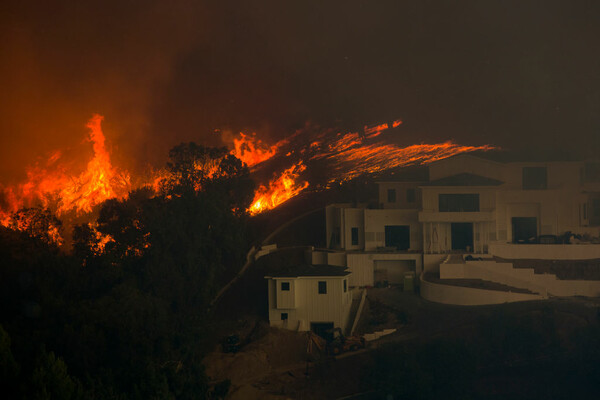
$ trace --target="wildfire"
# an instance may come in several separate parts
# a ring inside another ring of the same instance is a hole
[[[129,174],[125,172],[120,173],[111,165],[110,156],[105,147],[105,139],[101,127],[104,117],[95,114],[86,126],[90,129],[90,141],[93,142],[94,156],[87,166],[86,170],[76,179],[72,180],[61,190],[58,215],[74,210],[78,213],[91,212],[93,207],[110,198],[121,198],[127,195],[131,187]]]
[[[5,205],[0,213],[4,226],[12,213],[22,208],[38,206],[45,208],[52,206],[59,216],[73,211],[79,214],[90,212],[94,206],[110,198],[126,196],[131,187],[129,173],[117,171],[111,164],[110,156],[105,147],[105,138],[101,128],[102,116],[95,114],[85,126],[90,130],[89,139],[93,144],[94,157],[88,162],[86,169],[78,175],[71,175],[65,166],[58,164],[62,154],[58,151],[51,155],[44,168],[37,165],[27,170],[27,179],[24,183],[11,187],[2,188]]]
[[[300,160],[287,169],[278,177],[270,181],[268,187],[261,184],[248,211],[253,215],[274,208],[298,194],[308,187],[309,183],[302,178],[302,174],[307,168],[306,163],[325,162],[326,174],[322,179],[325,187],[352,179],[365,174],[375,175],[389,169],[405,166],[429,163],[458,154],[467,152],[492,150],[493,146],[461,146],[450,141],[436,144],[418,144],[406,147],[402,147],[384,142],[379,136],[388,129],[400,127],[402,120],[395,120],[390,124],[386,123],[364,128],[364,132],[334,133],[327,131],[311,135],[310,132],[296,133],[284,141],[279,142],[276,148],[281,148],[285,157],[300,156]],[[275,157],[277,153],[269,156]]]
[[[90,212],[97,205],[110,198],[120,198],[125,197],[131,188],[129,173],[118,170],[112,166],[109,154],[105,146],[105,138],[101,128],[103,117],[95,114],[89,121],[86,126],[89,130],[89,141],[93,143],[93,157],[87,164],[86,169],[80,173],[73,175],[64,164],[60,163],[62,156],[62,152],[56,152],[51,155],[43,166],[37,165],[28,169],[26,182],[10,187],[0,187],[0,193],[4,201],[3,207],[0,211],[0,224],[22,230],[29,230],[33,225],[29,222],[16,220],[16,214],[20,209],[40,207],[44,209],[50,208],[59,216],[71,213],[78,215]],[[59,245],[62,241],[56,228],[50,234],[52,240]]]
[[[252,167],[269,159],[275,155],[277,151],[282,145],[287,144],[287,140],[283,140],[271,146],[269,146],[256,137],[256,134],[248,135],[241,132],[239,138],[233,138],[233,144],[234,148],[231,152],[231,154],[237,157],[249,167]]]
[[[434,144],[420,144],[404,147],[384,142],[383,135],[386,131],[400,127],[402,120],[364,127],[363,132],[336,133],[330,130],[324,131],[307,127],[272,145],[266,143],[257,138],[255,134],[247,135],[241,132],[237,137],[229,138],[230,153],[243,161],[255,173],[260,170],[269,171],[283,168],[274,166],[284,164],[287,168],[271,174],[273,178],[267,183],[259,184],[248,212],[254,215],[274,208],[297,195],[310,186],[305,174],[315,164],[324,172],[310,181],[313,188],[322,188],[366,174],[376,174],[391,168],[428,163],[461,153],[479,150],[491,150],[492,146],[463,146],[450,142]],[[157,194],[166,180],[173,178],[166,169],[151,170],[145,177],[139,176],[132,185],[129,173],[115,168],[111,163],[101,125],[104,117],[95,114],[86,125],[89,130],[89,140],[93,145],[93,156],[82,172],[73,174],[71,167],[67,167],[61,152],[52,153],[46,162],[28,169],[26,182],[10,187],[0,186],[0,224],[22,230],[32,229],[36,225],[26,221],[28,213],[19,211],[36,208],[53,210],[59,216],[68,215],[80,215],[91,212],[95,206],[110,198],[124,199],[131,190],[137,187],[149,187]],[[207,172],[203,175],[210,178],[218,168],[215,160],[200,160],[195,168]],[[113,238],[97,238],[100,250]],[[58,227],[49,228],[49,236],[58,237]],[[277,161],[265,163],[272,159]]]
[[[276,207],[284,202],[297,195],[309,186],[308,182],[299,180],[300,174],[307,168],[301,161],[287,169],[278,177],[271,180],[268,187],[260,185],[255,194],[252,204],[249,209],[249,212],[254,215]]]

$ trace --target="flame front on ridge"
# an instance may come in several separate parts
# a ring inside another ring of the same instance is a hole
[[[253,201],[247,212],[253,215],[272,209],[296,196],[310,186],[317,188],[349,180],[364,174],[378,174],[391,168],[428,163],[462,153],[480,150],[486,151],[495,148],[489,145],[479,146],[462,146],[449,141],[436,144],[419,144],[403,147],[384,142],[382,134],[401,125],[401,119],[364,128],[363,132],[338,133],[306,128],[270,146],[254,135],[241,133],[229,141],[230,153],[239,158],[255,172],[272,170],[270,181],[258,185]],[[79,215],[91,212],[95,206],[110,198],[125,198],[133,188],[144,186],[152,188],[157,194],[163,180],[170,178],[166,169],[152,170],[146,178],[136,178],[137,185],[132,185],[129,173],[112,166],[101,125],[103,117],[95,114],[86,125],[89,130],[89,141],[93,143],[93,156],[82,173],[74,173],[61,162],[62,152],[52,153],[44,166],[37,165],[28,169],[26,182],[13,186],[0,186],[1,203],[0,214],[0,224],[10,227],[12,214],[20,209],[37,206],[53,209],[59,217],[72,213]],[[304,177],[314,163],[320,163],[320,183],[312,184]],[[210,170],[216,166],[199,165],[196,167]],[[273,165],[270,160],[280,161]]]

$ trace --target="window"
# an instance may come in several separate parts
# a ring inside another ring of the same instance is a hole
[[[536,190],[547,189],[547,171],[546,167],[523,167],[522,175],[522,182],[523,190]]]
[[[406,192],[406,201],[409,203],[414,203],[416,198],[415,188],[408,188]]]
[[[281,313],[281,319],[282,321],[287,320],[288,320],[288,313]]]
[[[344,280],[343,283],[343,291],[346,292],[347,292],[347,280]]]
[[[281,291],[289,291],[290,289],[290,283],[288,282],[281,282]]]
[[[385,247],[393,247],[399,250],[408,250],[410,247],[410,225],[387,225],[384,227],[384,231]]]
[[[318,293],[321,294],[326,294],[327,292],[327,282],[325,281],[319,281],[318,284]]]
[[[479,194],[439,194],[439,212],[479,212]]]
[[[358,229],[357,227],[352,227],[351,230],[351,243],[354,247],[355,246],[359,244]]]
[[[387,192],[387,199],[388,203],[395,203],[396,201],[396,190],[394,189],[388,189]]]

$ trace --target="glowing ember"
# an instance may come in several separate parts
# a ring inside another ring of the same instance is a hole
[[[487,145],[481,146],[462,146],[449,142],[437,144],[421,144],[405,147],[401,147],[391,144],[378,143],[364,144],[357,134],[350,133],[335,143],[328,145],[324,151],[314,155],[312,159],[326,159],[332,162],[329,183],[346,181],[364,174],[377,174],[389,169],[412,165],[425,164],[446,158],[461,153],[477,151],[487,151],[495,148]]]
[[[284,202],[297,195],[310,185],[307,181],[299,182],[299,175],[307,168],[301,161],[286,170],[278,177],[269,182],[269,187],[262,185],[256,190],[254,199],[248,211],[253,215],[257,214],[276,207]]]

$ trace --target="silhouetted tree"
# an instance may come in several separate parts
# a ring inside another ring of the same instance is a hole
[[[46,243],[56,245],[60,245],[63,241],[61,234],[62,223],[50,210],[38,207],[31,208],[23,208],[12,214],[10,225],[11,228],[25,233],[31,237],[41,240]]]

